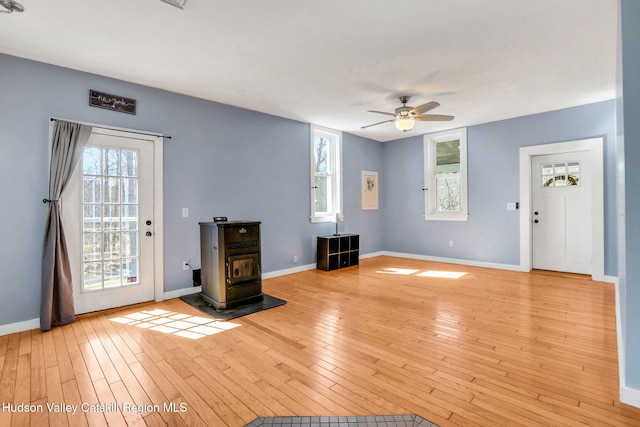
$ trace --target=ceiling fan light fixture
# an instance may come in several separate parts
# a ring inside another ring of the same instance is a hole
[[[402,118],[395,120],[395,124],[396,128],[404,132],[410,131],[414,126],[415,122],[414,119],[410,118]]]
[[[0,12],[5,13],[19,12],[23,12],[24,11],[24,7],[20,4],[13,0],[0,0],[0,6],[1,6],[7,10],[1,11]]]

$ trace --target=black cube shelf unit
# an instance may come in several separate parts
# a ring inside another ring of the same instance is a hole
[[[359,265],[359,235],[355,234],[339,234],[341,235],[321,236],[317,237],[317,269],[328,271],[353,266]]]

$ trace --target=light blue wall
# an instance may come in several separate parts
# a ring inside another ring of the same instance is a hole
[[[468,187],[469,221],[462,222],[424,221],[423,180],[423,138],[418,136],[384,144],[384,169],[389,171],[384,181],[385,211],[384,246],[385,250],[415,254],[515,265],[519,265],[519,212],[506,210],[507,202],[519,202],[519,147],[598,137],[604,137],[605,209],[605,274],[615,276],[617,271],[615,211],[615,100],[469,127],[467,136],[468,152]],[[453,247],[449,247],[449,241],[453,241]]]
[[[626,266],[626,270],[622,271],[621,291],[624,320],[625,368],[626,386],[640,391],[640,318],[640,222],[638,212],[640,212],[640,147],[640,43],[640,28],[638,24],[640,17],[640,2],[633,0],[622,0],[621,5],[622,69],[622,107],[620,111],[623,116],[624,149],[625,163],[623,182],[625,190],[625,250],[623,255],[625,262],[621,265]]]
[[[298,122],[124,82],[0,54],[0,177],[2,184],[0,210],[0,302],[0,325],[38,318],[40,298],[40,260],[46,208],[42,201],[47,195],[49,148],[49,116],[125,128],[161,132],[174,138],[164,143],[164,260],[165,292],[191,286],[191,274],[182,270],[182,260],[188,260],[199,267],[199,221],[208,221],[215,215],[227,215],[230,219],[262,220],[264,273],[315,263],[315,236],[334,233],[333,224],[310,224],[309,125]],[[344,134],[344,182],[345,219],[340,231],[362,233],[361,253],[365,254],[382,250],[382,240],[377,230],[381,227],[382,211],[362,211],[359,206],[361,169],[381,171],[382,143]],[[89,88],[137,99],[137,115],[130,115],[88,107]],[[182,207],[190,208],[190,218],[181,218]]]

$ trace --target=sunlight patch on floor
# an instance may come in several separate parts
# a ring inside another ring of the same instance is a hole
[[[222,322],[214,319],[180,313],[159,309],[145,310],[109,319],[114,322],[138,327],[192,339],[198,339],[238,327],[240,324],[228,322],[229,321]]]
[[[446,279],[458,279],[466,275],[466,272],[461,272],[443,271],[433,270],[421,271],[417,269],[406,269],[400,268],[390,267],[383,270],[378,270],[377,273],[399,275],[415,275],[419,277],[448,278]]]
[[[431,277],[442,278],[457,279],[467,274],[468,273],[462,272],[439,271],[432,270],[428,270],[428,271],[417,274],[417,276],[424,277]]]
[[[411,275],[415,273],[420,271],[421,270],[413,269],[406,269],[389,267],[381,271],[377,271],[377,273],[391,274],[398,275]]]

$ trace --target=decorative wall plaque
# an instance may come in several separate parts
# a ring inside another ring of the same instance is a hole
[[[136,114],[136,100],[116,95],[109,94],[93,90],[90,90],[90,94],[89,105],[95,107],[131,114]]]

